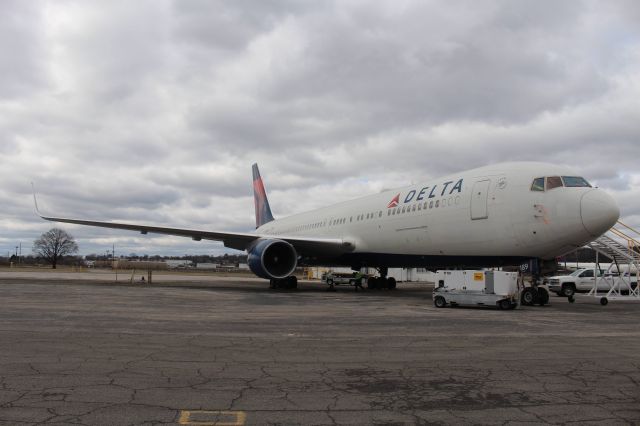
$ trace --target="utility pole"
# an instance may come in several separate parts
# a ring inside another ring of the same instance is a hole
[[[111,264],[115,263],[115,244],[113,244],[112,247],[113,259],[113,263]],[[115,271],[116,279],[116,283],[118,280],[118,269],[116,265]]]

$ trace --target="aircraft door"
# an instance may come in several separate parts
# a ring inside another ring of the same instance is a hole
[[[474,183],[471,196],[471,204],[470,208],[472,220],[484,219],[488,219],[488,192],[490,184],[490,179],[483,179]]]

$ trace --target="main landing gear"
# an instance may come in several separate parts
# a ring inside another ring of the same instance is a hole
[[[549,293],[544,287],[535,285],[536,286],[527,287],[522,290],[521,297],[521,304],[525,306],[532,306],[536,304],[543,306],[549,303]]]
[[[367,280],[367,289],[387,289],[392,290],[396,288],[396,282],[395,278],[391,277],[387,277],[388,271],[388,267],[379,267],[378,270],[380,274],[380,277],[372,277]]]
[[[293,276],[291,276],[281,279],[271,279],[269,287],[271,289],[297,289],[297,277]]]
[[[396,282],[395,278],[391,277],[387,278],[379,277],[370,277],[367,282],[367,289],[387,289],[392,290],[396,288]]]

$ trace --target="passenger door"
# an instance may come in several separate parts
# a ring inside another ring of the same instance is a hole
[[[478,181],[474,183],[471,196],[471,205],[470,207],[471,215],[472,220],[488,219],[488,193],[491,180],[487,178]]]

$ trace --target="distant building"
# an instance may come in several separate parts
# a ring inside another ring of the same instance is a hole
[[[201,269],[208,270],[217,269],[219,266],[219,264],[215,263],[207,263],[201,262],[203,263],[197,263],[196,268],[197,269]]]
[[[389,268],[387,276],[395,278],[399,282],[434,282],[435,278],[435,274],[423,268]],[[330,271],[345,273],[349,273],[354,271],[349,267],[312,267],[307,269],[310,273],[311,278],[320,279],[323,273]],[[376,268],[368,268],[367,273],[373,275],[378,275]]]

